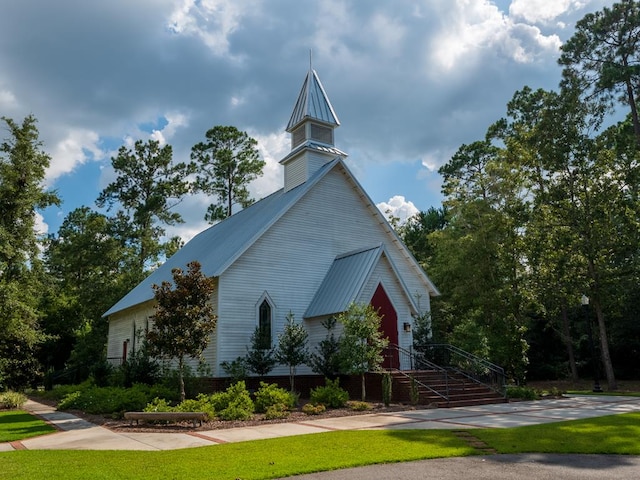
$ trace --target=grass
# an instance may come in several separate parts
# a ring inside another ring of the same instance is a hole
[[[469,431],[475,436],[492,447],[499,453],[552,453],[575,454],[615,454],[640,455],[640,412],[578,420],[504,429],[482,429]]]
[[[0,411],[0,442],[9,442],[37,436],[55,431],[55,429],[43,421],[38,419],[26,412],[15,410],[10,411]]]
[[[332,432],[179,450],[146,452],[134,451],[16,451],[0,454],[0,470],[6,478],[17,480],[39,478],[72,480],[77,479],[160,479],[266,479],[381,463],[390,463],[424,459],[472,455],[478,453],[448,431],[424,430],[382,431],[348,431]]]

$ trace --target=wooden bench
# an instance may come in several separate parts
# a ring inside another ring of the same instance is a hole
[[[207,414],[203,412],[124,412],[124,418],[130,421],[131,425],[135,419],[136,424],[139,424],[139,421],[170,421],[174,422],[185,421],[193,421],[194,427],[201,425],[204,420],[206,420]]]

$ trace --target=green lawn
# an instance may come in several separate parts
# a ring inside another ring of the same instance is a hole
[[[59,479],[190,479],[269,479],[299,474],[365,465],[444,457],[472,455],[479,453],[447,430],[382,430],[378,431],[342,431],[170,451],[16,451],[0,453],[0,471],[4,477],[18,480],[36,478]],[[628,454],[640,455],[640,412],[580,420],[506,429],[474,429],[468,431],[501,453],[543,452],[548,453]],[[1,423],[0,430],[7,429]]]
[[[55,431],[55,429],[45,422],[36,418],[28,413],[21,411],[13,410],[11,411],[0,411],[0,442],[7,442],[24,439]]]
[[[505,429],[489,429],[475,430],[469,431],[500,453],[533,453],[618,454],[640,455],[640,412],[578,420]]]
[[[0,453],[0,471],[4,477],[16,480],[40,478],[73,480],[90,478],[94,480],[107,479],[265,479],[379,463],[385,463],[443,457],[472,455],[477,452],[448,431],[420,430],[398,431],[341,431],[179,450],[146,452],[116,451],[19,451]]]

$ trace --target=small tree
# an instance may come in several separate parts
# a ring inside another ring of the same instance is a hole
[[[308,342],[308,333],[304,326],[295,322],[294,314],[290,311],[286,318],[286,323],[283,331],[278,337],[278,345],[275,351],[275,357],[276,361],[289,367],[290,387],[291,391],[294,392],[294,380],[297,366],[306,363],[309,357],[307,346]]]
[[[264,334],[259,327],[257,327],[251,337],[251,347],[247,348],[246,363],[250,371],[261,377],[266,375],[274,368],[276,361],[274,358],[274,351],[268,344]]]
[[[372,371],[379,371],[383,360],[382,352],[388,344],[388,339],[383,338],[383,334],[380,330],[381,318],[371,305],[352,303],[347,310],[339,315],[337,320],[344,325],[344,333],[340,345],[341,356],[345,371],[350,374],[357,374],[361,375],[362,401],[366,399],[365,373]]]
[[[192,261],[187,265],[188,269],[186,275],[179,267],[172,270],[174,289],[169,281],[163,281],[161,285],[153,285],[154,294],[157,304],[155,313],[151,318],[153,325],[147,336],[149,350],[151,354],[168,359],[177,359],[180,393],[181,400],[185,399],[184,371],[185,365],[185,357],[199,358],[209,342],[209,336],[215,329],[217,317],[214,313],[210,300],[215,288],[214,279],[206,276],[201,273],[199,261]]]
[[[329,317],[320,324],[327,330],[326,338],[320,341],[314,352],[310,354],[309,363],[312,371],[325,377],[331,379],[336,378],[340,372],[340,337],[336,338],[334,331],[336,321],[336,317]]]

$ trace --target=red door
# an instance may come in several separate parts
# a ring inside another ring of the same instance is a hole
[[[379,284],[371,300],[371,305],[378,313],[382,318],[380,330],[389,341],[390,346],[394,345],[398,345],[398,337],[397,314],[390,300],[381,284]],[[399,361],[398,350],[395,348],[388,348],[383,352],[384,358],[382,368],[399,368]]]

